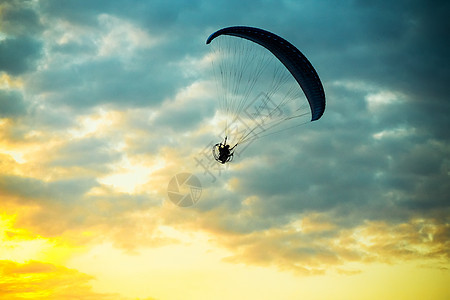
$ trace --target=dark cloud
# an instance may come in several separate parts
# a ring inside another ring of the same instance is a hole
[[[42,43],[35,39],[27,37],[19,37],[15,38],[7,38],[0,41],[0,70],[14,75],[18,75],[34,69],[37,61],[41,57]]]
[[[96,1],[96,2],[81,0],[83,1],[65,0],[61,1],[49,0],[41,2],[41,9],[44,14],[54,17],[68,20],[68,21],[80,24],[87,24],[93,26],[97,25],[97,18],[99,14],[112,14],[144,23],[149,27],[167,28],[173,26],[177,23],[179,15],[186,11],[197,7],[198,1],[173,1],[171,5],[167,5],[165,1],[156,0],[151,2],[138,0],[128,1],[124,0],[114,1]]]
[[[32,7],[31,1],[6,1],[1,3],[0,4],[0,27],[2,32],[9,35],[18,36],[26,36],[38,34],[43,30],[43,26],[40,22],[39,17],[37,13]]]
[[[362,125],[344,133],[345,129],[333,130],[332,136],[324,132],[318,134],[312,130],[303,130],[304,138],[292,139],[289,145],[277,147],[273,154],[258,154],[261,163],[256,167],[238,171],[234,174],[240,180],[236,192],[243,197],[256,196],[260,199],[255,205],[262,218],[277,215],[304,214],[312,211],[329,212],[345,226],[354,226],[368,220],[388,219],[393,222],[404,222],[417,213],[430,217],[442,210],[447,211],[449,207],[446,198],[449,191],[444,183],[448,180],[448,173],[445,169],[448,147],[426,138],[418,144],[420,137],[414,134],[403,138],[396,137],[377,139],[373,137],[377,130],[369,131]],[[445,216],[441,215],[440,219],[444,222]],[[294,151],[295,143],[299,148]],[[289,154],[297,150],[295,155]],[[282,217],[280,221],[287,222]]]
[[[22,94],[16,91],[12,91],[0,90],[0,118],[16,117],[22,115],[26,113],[26,109],[27,107],[25,102],[24,102]]]
[[[42,54],[43,43],[38,38],[44,27],[40,23],[38,14],[33,9],[29,1],[7,1],[0,4],[0,32],[3,36],[0,39],[0,70],[14,75],[19,75],[28,71],[33,71]]]
[[[81,112],[100,105],[111,105],[122,108],[129,107],[155,106],[175,96],[178,90],[192,82],[193,78],[188,78],[181,72],[177,63],[183,60],[184,54],[174,52],[174,45],[164,43],[148,48],[144,45],[142,49],[133,49],[128,53],[119,53],[106,57],[99,54],[100,48],[88,37],[84,38],[79,42],[72,42],[61,45],[54,44],[51,48],[54,52],[54,65],[29,77],[28,82],[29,87],[35,95],[46,95],[45,100],[52,106],[68,106]],[[100,39],[109,32],[100,32],[99,37]],[[81,48],[82,52],[75,52]]]
[[[61,19],[81,24],[90,25],[95,25],[96,21],[97,15],[101,13],[107,13],[112,4],[113,6],[115,1],[94,1],[96,2],[81,0],[83,1],[64,0],[62,1],[46,0],[40,2],[40,10],[46,15],[53,18]]]
[[[48,100],[54,105],[65,105],[75,108],[84,109],[104,104],[113,104],[119,107],[130,106],[144,106],[159,103],[164,99],[173,95],[180,83],[174,80],[175,69],[169,69],[164,65],[153,64],[151,59],[144,66],[137,69],[129,69],[117,60],[104,60],[100,59],[96,61],[90,61],[84,64],[54,69],[42,72],[39,77],[30,79],[30,84],[35,87],[37,93],[52,92]]]
[[[163,108],[159,110],[159,114],[152,123],[156,128],[170,128],[173,135],[177,135],[177,133],[192,131],[203,125],[207,120],[209,116],[214,115],[215,108],[214,105],[210,99],[192,99],[191,101],[187,101],[184,103],[177,103],[177,101],[168,104],[166,109]]]

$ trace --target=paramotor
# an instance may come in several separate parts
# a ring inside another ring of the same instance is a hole
[[[320,119],[325,109],[325,94],[322,84],[316,71],[308,60],[296,47],[276,34],[258,28],[242,26],[234,26],[218,30],[209,36],[206,43],[213,46],[211,58],[219,95],[219,119],[224,122],[224,130],[222,135],[227,137],[232,141],[233,147],[267,135]],[[217,153],[221,143],[214,146],[213,153]]]

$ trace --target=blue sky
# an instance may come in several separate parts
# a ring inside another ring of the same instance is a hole
[[[448,278],[450,166],[448,82],[449,78],[448,3],[444,1],[338,1],[88,1],[59,0],[39,1],[7,1],[0,1],[0,207],[6,219],[14,215],[13,229],[27,231],[27,239],[45,238],[51,245],[56,239],[71,245],[52,252],[65,257],[57,260],[37,254],[24,259],[2,258],[22,265],[30,260],[55,265],[60,270],[96,277],[100,284],[85,293],[116,293],[128,298],[127,290],[108,290],[104,272],[86,267],[81,254],[111,245],[106,251],[145,258],[144,251],[196,243],[198,233],[211,242],[200,251],[217,250],[217,261],[228,266],[259,267],[297,276],[323,276],[333,272],[341,274],[364,274],[366,266],[386,263],[396,266],[413,263],[437,272],[439,278]],[[214,179],[195,160],[220,133],[211,123],[218,107],[217,98],[210,86],[212,81],[208,56],[212,51],[205,41],[212,32],[231,25],[245,25],[263,28],[283,36],[307,56],[322,79],[327,99],[325,114],[316,122],[256,141],[224,170],[210,169]],[[204,186],[200,200],[194,207],[178,208],[167,199],[167,183],[180,171],[195,174]],[[169,294],[141,290],[138,296],[170,299]],[[444,299],[450,292],[438,284],[429,289],[437,291],[434,299]],[[357,294],[343,292],[342,298],[353,299]],[[206,266],[209,258],[199,261],[199,266]]]

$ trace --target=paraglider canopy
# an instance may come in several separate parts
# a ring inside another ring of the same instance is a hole
[[[216,38],[222,35],[234,36],[249,40],[262,46],[275,55],[278,59],[287,69],[292,75],[301,87],[309,103],[311,111],[311,122],[320,119],[324,112],[325,108],[325,94],[322,84],[316,71],[308,60],[297,48],[287,41],[279,36],[265,30],[253,27],[239,26],[234,26],[221,29],[215,32],[208,37],[206,43],[209,44]]]

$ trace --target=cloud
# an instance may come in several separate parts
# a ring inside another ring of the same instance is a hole
[[[23,73],[34,69],[35,65],[41,54],[42,45],[39,41],[26,37],[19,37],[17,38],[9,38],[0,40],[0,70],[15,75],[19,75]]]
[[[62,145],[59,149],[55,149],[53,155],[49,158],[47,163],[51,166],[66,168],[72,167],[83,168],[96,171],[102,171],[105,173],[109,170],[108,166],[121,159],[122,154],[116,151],[107,139],[95,138],[80,138],[82,139],[73,140]]]
[[[26,1],[22,2],[16,1],[8,1],[0,4],[0,26],[1,30],[0,47],[0,70],[16,76],[35,69],[36,65],[42,54],[42,44],[38,37],[43,29],[39,21],[38,15],[32,7]]]
[[[0,185],[2,192],[7,195],[11,195],[21,197],[24,199],[37,199],[55,201],[68,201],[76,199],[84,194],[89,190],[96,185],[95,180],[88,178],[74,179],[62,180],[50,182],[46,182],[38,179],[9,175],[2,175],[0,179]]]
[[[201,84],[195,84],[180,91],[176,96],[174,100],[163,104],[158,111],[157,115],[152,123],[158,128],[167,128],[173,131],[173,135],[175,135],[179,132],[193,131],[204,124],[214,114],[215,106],[211,98],[213,97],[209,90]]]
[[[0,118],[12,118],[20,116],[25,114],[27,105],[24,102],[22,94],[16,91],[0,90]]]
[[[99,293],[93,291],[90,282],[94,279],[93,277],[79,272],[75,270],[47,263],[36,261],[32,261],[22,264],[4,260],[0,262],[0,270],[1,274],[0,279],[0,295],[9,299],[39,298],[54,299],[67,299],[73,297],[79,299],[120,299],[120,295]]]
[[[368,222],[352,229],[342,229],[329,223],[325,223],[316,216],[312,215],[282,227],[269,229],[252,234],[223,236],[219,243],[226,246],[234,254],[224,259],[228,262],[264,266],[275,266],[282,270],[287,270],[304,275],[312,275],[323,274],[332,270],[345,270],[345,265],[349,263],[392,263],[400,261],[414,261],[430,260],[435,262],[435,267],[447,259],[449,254],[446,250],[446,242],[444,237],[447,233],[446,226],[435,223],[431,220],[414,220],[410,223],[403,223],[392,227],[384,222]]]
[[[159,37],[163,35],[159,31],[154,35],[135,26],[128,20],[122,19],[104,14],[95,16],[100,20],[98,26],[93,28],[87,28],[79,24],[68,24],[58,20],[54,21],[56,26],[48,28],[46,32],[46,46],[48,50],[45,59],[45,67],[41,68],[35,75],[28,78],[27,85],[35,97],[39,97],[40,101],[56,107],[67,106],[73,109],[84,111],[92,107],[109,104],[120,108],[136,106],[154,106],[173,96],[188,80],[178,70],[176,63],[184,58],[180,50],[177,54],[170,53],[176,48],[173,44]]]
[[[33,7],[33,3],[30,1],[5,1],[0,4],[1,9],[0,16],[0,28],[2,28],[2,32],[13,35],[18,36],[30,35],[39,34],[43,29],[41,24],[39,20],[39,16]]]

